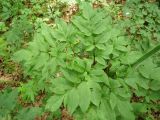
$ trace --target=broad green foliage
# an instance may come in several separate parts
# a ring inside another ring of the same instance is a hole
[[[126,84],[133,88],[134,93],[140,98],[140,102],[133,102],[132,105],[134,109],[135,114],[143,116],[143,118],[147,118],[146,112],[150,109],[154,109],[158,111],[160,110],[159,105],[154,104],[160,99],[160,84],[159,77],[158,77],[160,74],[159,68],[160,69],[156,64],[154,64],[152,59],[149,59],[145,61],[137,68],[137,71],[133,71],[133,70],[130,71],[128,76],[125,80]]]
[[[151,101],[155,101],[159,99],[160,99],[160,90],[159,92],[160,88],[159,86],[160,84],[159,76],[160,74],[159,75],[160,70],[159,72],[160,67],[156,66],[151,59],[149,59],[145,61],[138,67],[137,72],[133,72],[136,74],[133,74],[131,73],[126,80],[126,82],[129,86],[133,87],[136,91],[137,96],[143,96],[145,97],[145,101],[149,102]]]
[[[131,39],[133,39],[133,44],[135,44],[135,47],[139,49],[141,49],[145,51],[156,43],[156,45],[159,41],[160,37],[159,32],[160,34],[160,13],[159,15],[160,10],[156,2],[150,3],[144,0],[137,0],[135,1],[127,0],[126,4],[127,5],[123,7],[123,13],[125,17],[129,18],[122,21],[122,25],[124,22],[124,28],[126,28],[127,32],[131,35]]]
[[[1,92],[0,95],[0,102],[1,100],[0,107],[0,119],[5,120],[11,119],[12,120],[13,118],[9,115],[13,113],[15,114],[16,112],[16,115],[14,118],[14,119],[15,120],[22,120],[20,119],[29,120],[34,120],[35,118],[36,117],[41,115],[42,113],[42,108],[36,107],[27,108],[23,109],[19,110],[17,114],[17,110],[20,109],[20,106],[18,102],[18,90],[16,89],[8,89],[6,90]]]
[[[8,43],[8,45],[12,46],[10,47],[10,51],[13,51],[21,47],[24,43],[23,43],[26,38],[29,38],[29,36],[32,32],[33,28],[32,29],[32,24],[29,22],[25,16],[22,16],[22,17],[18,19],[19,18],[15,18],[13,21],[12,27],[11,27],[9,31],[7,31],[4,35]]]
[[[19,120],[23,120],[21,119],[26,120],[34,120],[36,117],[41,115],[42,109],[38,107],[32,107],[30,108],[25,108],[19,111],[19,112],[15,118],[13,119]]]
[[[5,117],[9,114],[14,110],[16,105],[17,105],[18,92],[15,88],[15,90],[10,91],[12,90],[5,90],[4,92],[0,92],[0,102],[1,100],[0,105],[0,119],[4,118]]]
[[[23,0],[14,0],[16,1],[7,0],[3,1],[5,0],[0,0],[0,4],[1,2],[0,7],[2,8],[0,12],[0,17],[2,20],[6,20],[19,14],[20,10],[24,7],[22,3]]]

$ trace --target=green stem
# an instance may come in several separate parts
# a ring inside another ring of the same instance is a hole
[[[160,50],[160,44],[158,44],[158,45],[148,52],[141,57],[130,66],[135,67],[148,58]]]

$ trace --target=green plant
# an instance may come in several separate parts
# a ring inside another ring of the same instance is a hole
[[[1,99],[0,108],[0,119],[4,120],[8,119],[6,120],[19,120],[23,119],[28,120],[32,120],[41,115],[42,115],[42,113],[43,109],[39,107],[32,107],[24,108],[22,107],[24,106],[20,105],[20,101],[18,101],[18,90],[16,89],[9,88],[5,89],[6,90],[0,92],[0,101]]]
[[[160,90],[159,86],[160,82],[159,77],[159,73],[160,67],[159,67],[155,64],[154,64],[152,59],[151,58],[146,60],[140,64],[136,71],[134,70],[130,70],[130,71],[127,78],[125,80],[127,84],[133,88],[133,94],[134,92],[137,97],[134,99],[138,99],[138,102],[133,100],[133,104],[134,110],[136,115],[140,115],[141,117],[145,119],[146,118],[149,116],[150,116],[150,111],[151,113],[153,109],[154,110],[159,111],[159,105],[156,104],[157,102],[160,98],[160,93],[159,95]],[[154,119],[153,116],[152,119]]]
[[[48,2],[48,15],[49,15],[51,19],[56,19],[54,18],[58,17],[62,16],[62,13],[63,15],[62,10],[67,6],[65,2],[55,0],[54,3],[52,0],[49,4]]]
[[[7,28],[5,24],[5,22],[0,22],[0,32],[4,32],[8,29]]]
[[[1,19],[0,20],[4,20],[2,21],[8,20],[8,19],[17,15],[20,14],[20,10],[24,7],[22,1],[25,1],[23,0],[17,0],[13,1],[11,0],[7,0],[3,1],[5,0],[0,0],[0,4],[1,2],[0,7],[2,8],[0,12],[0,17]]]
[[[29,108],[25,108],[20,110],[19,111],[15,118],[13,119],[20,120],[22,119],[27,120],[32,120],[36,119],[36,117],[40,116],[42,113],[42,109],[38,107],[33,107]]]
[[[7,117],[7,115],[9,115],[15,108],[17,104],[18,92],[16,89],[12,90],[13,89],[8,89],[3,92],[0,92],[0,99],[1,103],[0,104],[0,117],[1,119],[5,117]]]
[[[42,22],[41,27],[35,35],[34,40],[30,42],[28,48],[18,51],[15,55],[15,59],[22,62],[25,69],[26,73],[36,80],[32,82],[35,83],[42,81],[50,88],[45,91],[49,93],[55,93],[47,100],[46,109],[53,112],[57,110],[62,104],[69,110],[70,114],[75,114],[80,112],[87,113],[94,108],[95,112],[101,113],[98,119],[115,119],[120,116],[123,119],[135,119],[132,106],[130,102],[131,94],[126,84],[123,83],[123,77],[125,76],[122,70],[126,71],[125,67],[133,62],[127,57],[129,52],[132,52],[129,46],[131,44],[121,29],[117,29],[119,26],[112,24],[112,20],[110,16],[107,15],[103,9],[94,10],[88,3],[84,3],[81,7],[83,8],[81,14],[73,19],[72,22],[68,24],[61,20],[57,20],[57,24],[55,29],[53,30],[43,23]],[[128,59],[128,62],[122,62],[124,57]],[[128,106],[124,109],[123,105],[127,105]],[[44,87],[40,88],[44,90]],[[127,113],[130,116],[126,116]]]
[[[7,43],[10,47],[9,52],[12,52],[17,50],[18,49],[28,41],[25,40],[27,40],[32,36],[31,34],[33,31],[33,26],[27,18],[26,16],[20,16],[20,17],[13,19],[13,22],[11,27],[10,30],[4,33],[4,37],[6,38],[7,42]]]
[[[130,120],[139,119],[139,117],[143,117],[143,119],[149,119],[153,110],[160,110],[157,104],[160,94],[159,84],[160,86],[160,69],[157,61],[154,61],[150,53],[154,53],[158,51],[157,47],[143,56],[143,50],[148,50],[148,47],[142,50],[138,47],[137,48],[138,43],[134,44],[132,37],[126,33],[126,26],[120,26],[120,22],[112,19],[114,18],[102,8],[93,9],[90,2],[82,2],[79,7],[80,7],[79,13],[73,17],[70,23],[66,23],[61,19],[55,19],[55,26],[49,26],[41,21],[37,21],[36,25],[33,40],[26,44],[25,43],[25,48],[18,51],[14,54],[13,59],[21,64],[23,68],[24,77],[26,81],[21,84],[18,89],[22,100],[34,103],[39,93],[44,91],[45,95],[42,106],[22,109],[15,115],[14,119],[24,119],[25,115],[31,116],[25,119],[33,119],[38,116],[47,111],[53,114],[59,114],[61,108],[67,108],[70,114],[77,120]],[[19,32],[18,37],[23,36],[21,31]],[[133,37],[137,37],[137,33],[132,33]],[[22,32],[27,30],[20,27]],[[138,64],[135,70],[133,66]],[[15,26],[19,26],[19,24],[15,24]],[[156,53],[154,57],[158,57]],[[45,106],[45,110],[43,110],[44,104]],[[13,29],[14,32],[17,31]]]
[[[128,1],[130,0],[126,1],[126,5],[122,7],[124,17],[125,17],[122,22],[123,26],[126,30],[133,41],[133,43],[137,49],[142,49],[140,50],[145,51],[149,48],[158,43],[159,43],[159,39],[160,37],[158,33],[160,32],[160,23],[159,19],[160,17],[159,13],[160,11],[158,6],[156,2],[152,2],[150,3],[144,0]]]

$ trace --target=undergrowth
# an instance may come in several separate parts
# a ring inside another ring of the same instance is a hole
[[[61,111],[66,108],[72,119],[78,120],[133,120],[137,119],[150,120],[159,119],[159,112],[160,108],[159,104],[160,96],[160,75],[159,48],[160,50],[159,39],[160,26],[159,15],[160,11],[156,2],[147,2],[142,0],[132,1],[127,1],[124,5],[114,4],[114,2],[108,3],[98,2],[99,7],[94,8],[91,2],[78,2],[79,11],[73,16],[71,16],[70,22],[66,23],[63,19],[57,17],[58,14],[53,15],[54,12],[48,18],[53,20],[54,24],[40,18],[38,16],[44,17],[43,12],[39,10],[38,13],[29,12],[30,8],[26,8],[25,14],[19,13],[19,9],[24,5],[22,0],[19,4],[15,4],[18,8],[13,12],[8,9],[2,9],[10,11],[0,15],[4,16],[0,28],[2,36],[0,39],[0,57],[5,61],[13,61],[17,63],[21,66],[23,76],[23,80],[19,81],[19,86],[10,88],[3,89],[0,95],[0,118],[4,119],[27,120],[33,120],[46,115],[49,119],[63,119]],[[7,21],[14,16],[11,27],[7,25]],[[29,4],[35,5],[34,0]],[[37,5],[41,5],[44,1],[43,0]],[[3,2],[5,5],[8,1]],[[35,16],[31,19],[29,18]]]

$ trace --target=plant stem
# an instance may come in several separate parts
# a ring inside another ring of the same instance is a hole
[[[136,61],[130,66],[135,67],[148,58],[160,50],[160,44],[158,44],[158,45],[148,52],[146,53]]]
[[[93,67],[96,63],[96,61],[95,56],[96,58],[95,49],[97,48],[94,48],[93,51],[93,58],[94,56],[93,61],[93,65],[92,63]],[[93,44],[95,47],[95,43],[96,45],[94,38],[93,40]]]

